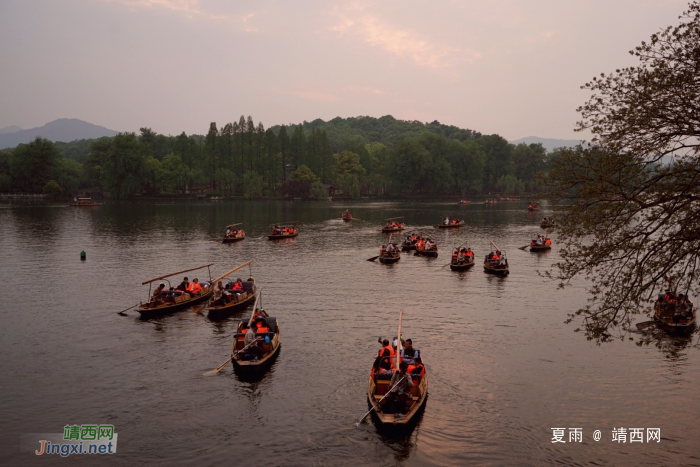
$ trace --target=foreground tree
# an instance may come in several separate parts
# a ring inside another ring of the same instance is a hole
[[[13,184],[18,190],[34,193],[42,193],[45,185],[55,177],[61,156],[55,145],[47,139],[38,137],[33,141],[26,145],[20,145],[13,153],[9,161],[9,166]]]
[[[650,312],[650,301],[668,286],[669,278],[678,293],[699,292],[698,281],[700,261],[700,2],[695,0],[682,15],[679,26],[664,28],[630,53],[639,59],[639,65],[596,78],[582,87],[593,93],[589,101],[579,109],[581,120],[577,125],[577,131],[591,130],[593,146],[563,151],[552,164],[552,170],[545,180],[554,196],[572,200],[560,221],[560,238],[563,242],[562,261],[557,266],[564,284],[579,276],[591,280],[589,306],[570,315],[569,321],[584,319],[582,328],[589,338],[600,342],[624,336],[634,314]]]

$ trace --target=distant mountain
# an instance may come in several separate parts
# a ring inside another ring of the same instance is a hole
[[[7,134],[14,133],[23,129],[19,126],[13,125],[2,128],[0,128],[0,134]]]
[[[12,133],[6,134],[0,133],[0,149],[11,148],[21,144],[29,143],[37,137],[42,137],[57,142],[68,142],[81,139],[92,139],[107,136],[115,136],[118,132],[77,119],[61,118],[48,123],[41,127],[23,130],[21,129]]]
[[[522,143],[528,144],[533,144],[542,143],[543,147],[548,151],[552,151],[557,148],[562,147],[573,147],[581,143],[579,140],[568,140],[547,138],[543,138],[532,136],[514,140],[509,143],[516,145]]]

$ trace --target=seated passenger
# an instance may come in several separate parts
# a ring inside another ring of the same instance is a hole
[[[393,358],[389,358],[395,356],[395,352],[388,339],[383,339],[385,340],[379,342],[382,344],[382,348],[378,352],[377,359],[375,362],[375,368],[380,369],[383,371],[390,371],[394,367]]]
[[[408,339],[404,341],[402,340],[404,347],[401,352],[402,361],[407,364],[413,364],[416,360],[420,361],[420,350],[412,348],[412,339]]]
[[[190,285],[190,284],[187,277],[184,277],[184,279],[181,283],[176,289],[182,291],[182,292],[186,292],[188,289]]]
[[[256,333],[265,333],[270,332],[270,329],[263,320],[258,320],[256,323]]]
[[[200,293],[202,288],[197,278],[195,278],[188,288],[188,292],[192,295],[196,295]]]
[[[415,386],[411,378],[407,373],[408,366],[402,363],[398,371],[393,374],[389,387],[391,392],[389,396],[387,396],[387,401],[385,413],[394,413],[396,418],[400,419],[405,411],[406,413],[406,402],[410,396],[410,390]]]
[[[162,298],[164,297],[167,292],[165,290],[165,284],[161,283],[154,291],[152,295],[153,299]]]

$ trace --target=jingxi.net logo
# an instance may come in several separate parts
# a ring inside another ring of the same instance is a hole
[[[36,455],[55,454],[65,457],[78,454],[115,454],[117,450],[117,435],[113,425],[106,425],[91,424],[87,425],[65,425],[63,434],[57,433],[22,434],[21,445],[23,451],[31,450]]]

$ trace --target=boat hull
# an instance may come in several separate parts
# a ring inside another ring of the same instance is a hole
[[[210,304],[207,308],[208,314],[210,317],[214,317],[221,316],[226,314],[244,309],[251,304],[254,303],[256,288],[246,298],[239,302],[231,303],[227,304],[223,306],[213,306]]]
[[[438,257],[438,252],[433,250],[429,251],[427,251],[416,249],[415,255],[420,256],[430,257],[434,258]]]
[[[245,235],[241,237],[223,238],[222,239],[222,243],[232,243],[244,240],[245,239]]]
[[[454,271],[462,271],[467,270],[474,266],[476,262],[472,261],[471,262],[455,263],[451,263],[450,265],[450,269]]]
[[[410,424],[416,415],[424,408],[428,394],[428,381],[427,374],[425,374],[418,385],[418,396],[412,397],[413,402],[410,408],[402,419],[396,420],[393,413],[385,414],[380,406],[379,401],[383,395],[375,395],[377,386],[371,376],[369,377],[368,388],[368,399],[371,405],[374,409],[374,419],[378,421],[383,427],[404,427]]]
[[[385,233],[391,233],[403,231],[405,229],[402,227],[398,228],[382,228],[382,232]]]
[[[379,259],[380,263],[385,264],[392,264],[398,262],[401,258],[400,256],[390,257],[386,257],[380,256]]]
[[[289,238],[293,238],[298,236],[298,233],[293,233],[295,234],[283,235],[268,235],[268,239],[271,240],[279,240]]]
[[[540,226],[542,229],[553,228],[557,225],[555,224],[540,224]]]
[[[213,286],[209,286],[208,288],[203,289],[203,293],[199,296],[170,305],[152,307],[142,307],[136,308],[136,311],[140,313],[142,318],[149,318],[166,315],[189,308],[192,306],[208,301],[213,295]]]
[[[232,357],[232,362],[236,370],[246,372],[259,372],[266,371],[270,366],[279,352],[281,344],[281,334],[279,328],[279,323],[277,323],[277,331],[271,342],[272,349],[262,359],[245,361],[240,359],[239,357]]]
[[[416,250],[416,248],[415,244],[411,245],[403,245],[402,247],[402,251],[412,251]]]
[[[437,227],[442,229],[457,228],[461,227],[465,225],[465,222],[461,222],[457,224],[451,224],[447,225],[443,224],[437,225]]]
[[[679,317],[679,315],[665,313],[657,300],[654,307],[654,320],[658,322],[660,326],[672,331],[681,332],[691,331],[695,327],[696,321],[696,312],[694,306],[690,317]]]
[[[540,246],[531,246],[530,248],[530,252],[544,252],[550,250],[551,250],[551,245],[544,245]]]
[[[505,268],[494,268],[487,265],[484,265],[484,272],[487,273],[495,275],[504,276],[509,275],[509,270],[507,265]]]

